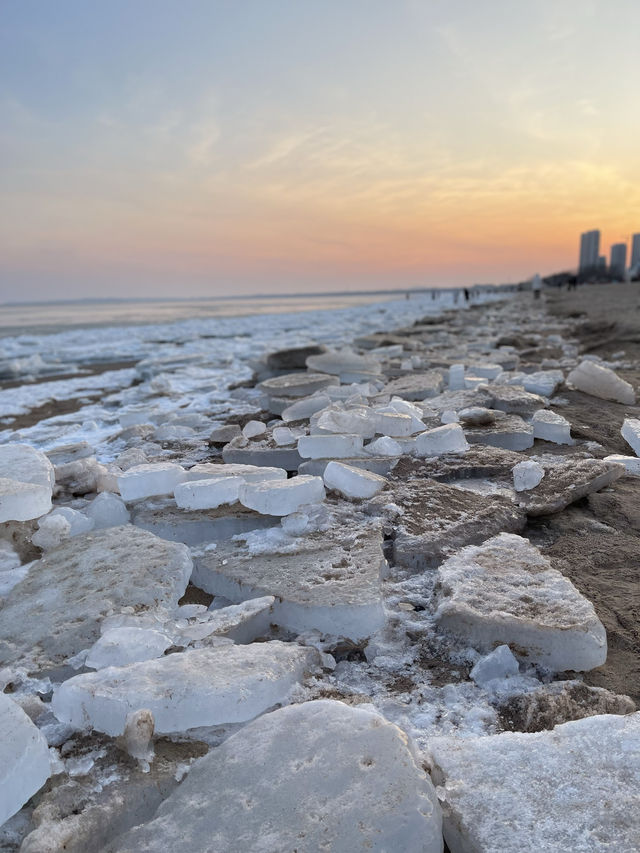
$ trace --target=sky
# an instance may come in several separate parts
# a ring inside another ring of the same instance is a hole
[[[580,231],[601,227],[604,248],[640,230],[639,0],[82,0],[0,0],[0,301],[102,297],[205,296],[418,287],[512,281],[576,266]]]

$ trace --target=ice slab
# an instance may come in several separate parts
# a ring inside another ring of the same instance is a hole
[[[6,478],[28,483],[36,484],[52,490],[55,484],[55,473],[53,465],[45,454],[28,445],[20,444],[5,444],[0,446],[0,478]]]
[[[477,546],[469,546],[448,559],[437,569],[440,588],[436,617],[439,625],[482,651],[488,651],[499,644],[508,644],[514,652],[528,660],[558,672],[569,670],[585,671],[605,663],[607,651],[606,633],[591,603],[526,540],[517,535],[502,533]]]
[[[525,525],[526,515],[507,498],[497,495],[485,496],[430,480],[417,479],[395,480],[396,471],[390,492],[385,492],[371,500],[370,511],[389,517],[389,532],[393,539],[393,556],[396,564],[415,570],[436,567],[446,554],[465,545],[480,543],[489,536],[505,530],[520,531]],[[389,516],[388,503],[399,508],[397,516]]]
[[[624,466],[627,476],[631,476],[640,477],[640,459],[636,456],[615,455],[611,455],[604,458],[603,462],[608,462],[620,464]]]
[[[226,505],[210,510],[183,510],[176,507],[173,501],[167,498],[161,498],[139,503],[132,511],[132,522],[135,526],[145,529],[163,539],[173,542],[180,542],[190,546],[219,541],[258,528],[267,528],[279,523],[279,518],[261,515],[238,504],[232,506]]]
[[[246,482],[261,482],[269,480],[287,480],[287,471],[283,468],[234,463],[225,464],[209,463],[198,463],[187,471],[187,482],[202,480],[211,480],[215,478],[222,478],[237,477]]]
[[[450,391],[456,391],[465,389],[465,365],[460,363],[450,365],[448,376],[448,386]]]
[[[357,640],[369,636],[384,624],[380,577],[386,566],[382,550],[382,536],[376,531],[351,532],[345,524],[345,528],[308,534],[298,539],[283,537],[264,553],[256,553],[249,547],[236,542],[219,543],[216,549],[197,558],[192,582],[211,594],[220,595],[234,602],[265,595],[276,596],[271,621],[302,633],[313,628],[324,632]]]
[[[118,488],[123,499],[127,502],[165,494],[172,494],[178,484],[186,480],[187,475],[184,469],[176,463],[151,463],[134,466],[118,477]]]
[[[385,487],[387,483],[385,478],[376,474],[342,463],[330,460],[324,472],[324,482],[326,487],[339,492],[345,497],[358,499],[371,498]]]
[[[194,765],[185,781],[160,807],[153,821],[130,831],[119,840],[112,853],[129,853],[169,849],[174,853],[205,853],[209,851],[247,851],[315,853],[322,850],[343,853],[365,850],[439,853],[443,850],[440,808],[430,778],[425,774],[404,732],[370,709],[354,708],[333,700],[318,700],[273,711],[248,725]],[[269,778],[256,776],[256,764],[269,769]]]
[[[282,375],[264,380],[257,387],[271,397],[282,397],[291,398],[306,397],[331,386],[340,384],[339,378],[335,376],[328,376],[326,372],[301,372]]]
[[[629,405],[635,404],[636,398],[635,392],[631,384],[622,379],[611,369],[590,360],[584,360],[573,370],[569,374],[567,379],[576,389],[592,396]]]
[[[106,630],[91,648],[85,661],[86,666],[93,669],[100,669],[111,666],[122,666],[132,663],[160,657],[172,644],[172,640],[166,634],[151,628],[121,626]]]
[[[570,434],[571,424],[563,416],[550,410],[540,409],[533,414],[532,422],[534,433],[534,438],[545,440],[558,444],[565,444],[570,445],[575,444]]]
[[[397,456],[374,456],[365,455],[356,458],[347,457],[339,460],[340,462],[356,468],[371,472],[380,476],[387,476],[394,467],[398,460]],[[327,466],[332,460],[322,459],[304,461],[300,466],[299,474],[318,476],[323,476]]]
[[[492,424],[482,426],[466,427],[465,433],[470,443],[488,445],[514,451],[520,451],[533,446],[534,442],[534,427],[516,415],[506,415]]]
[[[469,445],[465,437],[465,433],[459,424],[448,424],[419,434],[416,438],[416,455],[421,456],[438,456],[449,453],[462,453],[469,449]]]
[[[185,590],[192,571],[192,562],[188,549],[183,545],[167,542],[133,526],[128,525],[91,533],[69,540],[33,564],[27,576],[8,595],[0,612],[0,656],[5,662],[24,661],[37,668],[57,665],[91,645],[98,639],[101,621],[107,616],[132,606],[138,612],[173,609]]]
[[[238,439],[235,439],[224,447],[222,453],[223,460],[227,464],[241,464],[256,467],[266,467],[282,469],[286,471],[296,471],[302,459],[296,448],[280,447],[268,439],[261,439],[249,441],[242,436]]]
[[[176,486],[174,494],[177,506],[183,509],[194,510],[216,508],[224,504],[232,504],[238,501],[240,486],[246,482],[242,477],[218,477],[214,479],[200,479],[182,483]]]
[[[245,438],[250,439],[265,434],[267,430],[266,424],[260,421],[250,420],[245,425],[242,430],[242,434]]]
[[[444,384],[442,373],[436,370],[424,371],[426,372],[412,373],[391,380],[385,384],[381,393],[392,396],[397,396],[407,401],[422,401],[434,397],[439,394]]]
[[[625,717],[602,715],[558,725],[553,731],[534,734],[511,733],[461,739],[450,737],[433,739],[430,743],[432,773],[435,783],[443,788],[444,836],[452,853],[485,853],[490,850],[502,853],[539,853],[543,851],[570,851],[574,853],[603,853],[640,850],[640,824],[637,819],[637,800],[640,783],[640,712]]]
[[[190,728],[248,721],[278,703],[284,703],[293,687],[302,679],[304,672],[316,663],[319,655],[315,650],[277,641],[236,646],[230,643],[172,654],[157,659],[134,663],[124,667],[108,667],[97,672],[79,675],[67,680],[54,691],[51,707],[58,719],[79,729],[91,728],[112,735],[120,735],[124,731],[127,715],[143,708],[152,711],[156,732],[162,733],[184,731]]]
[[[88,517],[92,519],[94,523],[94,529],[102,529],[127,524],[130,520],[130,514],[123,500],[117,495],[107,492],[103,492],[93,499],[85,511]]]
[[[284,516],[296,511],[301,505],[322,501],[325,496],[323,480],[319,477],[300,475],[284,481],[269,481],[262,483],[245,483],[240,486],[239,493],[239,500],[243,505],[264,515],[277,516]]]
[[[527,391],[522,387],[507,385],[491,385],[488,389],[491,395],[490,404],[492,408],[507,413],[520,415],[522,417],[530,417],[538,410],[544,407],[545,401],[542,396]]]
[[[19,481],[0,476],[0,523],[8,521],[25,521],[37,518],[48,513],[51,508],[51,487],[38,484]]]
[[[362,436],[364,438],[373,438],[377,431],[378,420],[375,412],[367,407],[359,406],[343,409],[329,408],[321,412],[316,422],[317,427],[321,430],[336,434],[346,434]]]
[[[625,418],[621,430],[622,436],[632,448],[636,456],[640,456],[640,419],[634,418]]]
[[[419,459],[403,456],[393,470],[393,477],[397,480],[423,478],[430,478],[446,482],[454,480],[503,477],[510,477],[512,468],[522,459],[519,454],[491,446],[473,445],[463,454],[449,454],[439,457],[427,457]]]
[[[0,691],[0,826],[21,808],[41,787],[51,775],[49,754],[47,741],[22,708],[6,695]]]
[[[396,411],[389,406],[384,410],[378,409],[376,415],[376,425],[375,432],[381,436],[396,437],[409,437],[416,431],[414,424],[415,419],[412,416]]]
[[[364,448],[366,452],[374,456],[387,456],[394,457],[402,455],[402,447],[397,441],[390,437],[386,436],[382,436],[369,444]]]
[[[328,351],[322,354],[310,356],[306,359],[307,369],[336,376],[380,374],[380,364],[375,358],[359,355],[346,348],[338,351]]]
[[[532,489],[539,485],[545,474],[544,468],[538,463],[532,460],[526,460],[515,465],[512,472],[513,476],[514,489],[519,492]]]
[[[306,397],[293,403],[282,411],[281,416],[284,423],[308,419],[314,414],[326,408],[331,403],[331,399],[327,396],[319,393],[318,395]]]
[[[625,468],[619,464],[590,458],[580,459],[574,457],[569,461],[546,465],[544,478],[534,490],[526,494],[521,493],[518,498],[519,503],[526,511],[529,516],[541,516],[558,512],[589,494],[599,491],[617,480],[625,474]]]
[[[543,370],[528,374],[517,374],[510,379],[508,384],[518,385],[523,387],[527,392],[545,397],[550,397],[564,380],[564,374],[562,370],[553,369],[551,370]]]
[[[356,456],[363,451],[363,439],[361,435],[339,435],[316,435],[302,436],[298,441],[298,452],[302,458],[319,459],[344,458]]]
[[[480,686],[484,686],[494,679],[500,679],[519,674],[519,665],[518,661],[511,651],[508,645],[500,645],[487,655],[481,658],[473,667],[470,672],[470,676],[473,681]]]

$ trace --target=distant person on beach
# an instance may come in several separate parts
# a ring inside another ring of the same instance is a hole
[[[465,303],[468,303],[469,301],[470,295],[469,290],[468,288],[464,288],[464,297]]]
[[[541,291],[542,287],[542,282],[541,278],[539,274],[535,274],[532,280],[532,286],[533,298],[536,300],[540,298]]]

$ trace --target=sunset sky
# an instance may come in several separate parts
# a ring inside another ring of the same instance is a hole
[[[532,275],[576,266],[580,231],[601,227],[604,248],[640,230],[640,0],[180,0],[4,0],[0,5],[0,300],[119,296],[184,296],[428,286],[520,280]]]

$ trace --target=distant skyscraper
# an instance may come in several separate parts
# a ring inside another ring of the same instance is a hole
[[[640,233],[633,235],[632,240],[631,258],[630,265],[633,268],[640,266]]]
[[[620,243],[611,245],[610,266],[610,273],[619,280],[623,280],[625,276],[627,247],[626,243]]]
[[[598,260],[597,266],[598,272],[602,272],[602,273],[606,272],[607,264],[605,255],[599,255]]]
[[[597,270],[598,263],[600,240],[600,230],[592,230],[581,234],[580,247],[579,273],[588,273]]]

